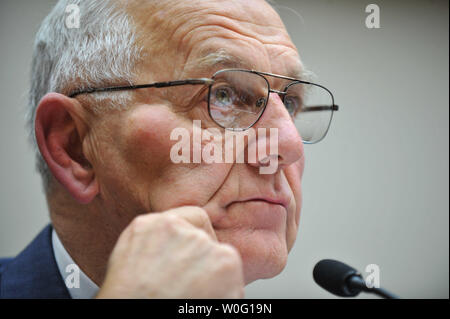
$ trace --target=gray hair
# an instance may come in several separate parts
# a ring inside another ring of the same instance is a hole
[[[37,168],[42,177],[45,191],[48,191],[51,174],[37,147],[34,129],[35,114],[39,102],[46,93],[53,92],[68,94],[71,90],[117,83],[131,83],[135,76],[135,68],[142,56],[144,50],[137,45],[137,36],[135,28],[130,18],[123,8],[119,8],[115,0],[60,0],[42,23],[35,39],[32,63],[28,106],[27,123],[30,139],[34,147],[37,159]],[[88,99],[95,112],[100,111],[100,105],[116,108],[121,107],[127,103],[131,97],[130,92],[121,92],[112,95],[98,94],[92,94]],[[69,5],[76,5],[79,9],[80,19],[79,28],[68,28],[66,21],[69,15],[66,11]]]

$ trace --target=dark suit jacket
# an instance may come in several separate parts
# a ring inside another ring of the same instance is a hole
[[[54,256],[52,244],[52,228],[49,224],[37,236],[19,255],[14,258],[0,258],[0,298],[70,298],[70,295],[61,276]]]

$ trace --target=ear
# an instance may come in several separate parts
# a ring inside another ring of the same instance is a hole
[[[58,93],[49,93],[42,98],[36,111],[35,124],[35,133],[38,147],[52,174],[67,190],[79,203],[86,204],[92,201],[99,192],[98,182],[91,164],[87,160],[84,155],[82,145],[88,127],[83,117],[84,110],[78,101]]]

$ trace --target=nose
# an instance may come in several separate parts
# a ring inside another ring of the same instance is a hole
[[[269,145],[266,145],[267,154],[271,157],[278,156],[278,169],[286,167],[302,158],[304,154],[304,151],[302,139],[293,121],[280,97],[278,93],[270,93],[268,103],[264,112],[259,121],[255,124],[254,128],[266,128],[268,132],[273,132],[274,128],[278,133],[278,148],[269,147]],[[261,161],[258,162],[261,166]]]

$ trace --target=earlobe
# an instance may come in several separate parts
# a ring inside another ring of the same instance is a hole
[[[95,198],[99,191],[98,183],[94,171],[92,167],[85,157],[82,150],[82,140],[85,134],[83,129],[86,125],[80,116],[76,116],[78,111],[82,111],[81,107],[77,101],[61,94],[55,93],[49,93],[42,98],[36,111],[35,124],[35,132],[37,144],[42,155],[54,177],[58,180],[77,201],[83,204],[87,204]]]

